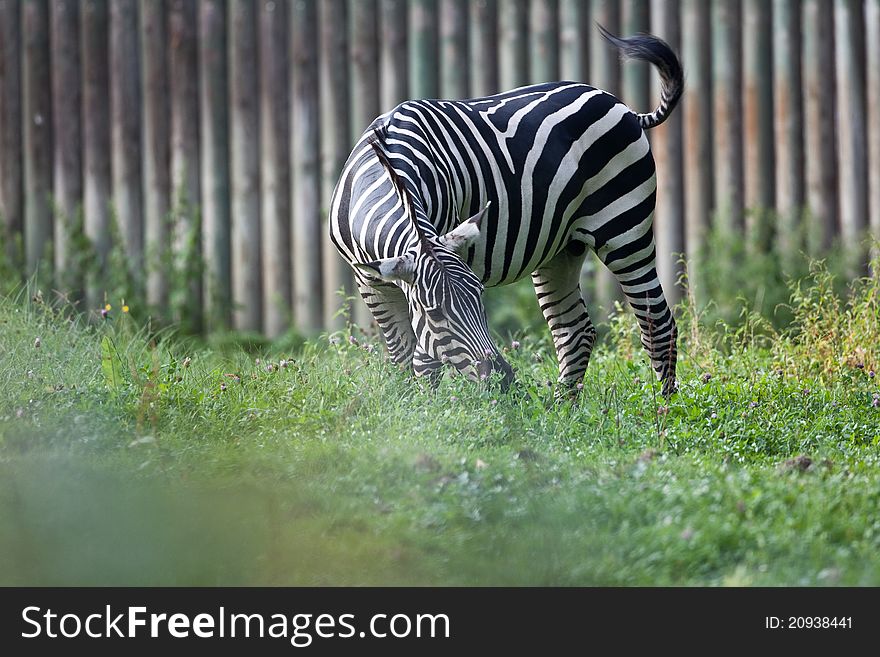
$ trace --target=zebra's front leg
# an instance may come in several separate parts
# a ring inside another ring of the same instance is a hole
[[[532,277],[540,307],[551,332],[559,366],[559,382],[570,393],[575,392],[575,386],[583,379],[596,338],[596,330],[591,321],[581,294],[579,279],[584,256],[583,250],[575,246],[562,252],[547,264],[534,272]]]
[[[382,332],[390,356],[394,363],[409,367],[413,364],[413,357],[416,347],[416,339],[410,321],[408,303],[402,291],[392,283],[357,275],[358,288],[363,299]]]

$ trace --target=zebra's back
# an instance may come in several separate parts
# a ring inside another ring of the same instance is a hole
[[[413,244],[410,226],[393,188],[366,142],[376,129],[382,131],[389,158],[415,198],[421,225],[432,234],[444,234],[491,201],[491,208],[483,222],[482,239],[470,248],[464,259],[486,286],[508,284],[523,277],[554,257],[573,240],[598,249],[606,240],[605,233],[623,233],[633,227],[613,224],[628,203],[637,204],[654,193],[654,165],[646,137],[635,114],[611,94],[578,82],[556,82],[520,88],[499,95],[462,101],[436,100],[407,101],[376,120],[355,148],[335,195],[331,216],[335,241],[342,242],[354,259],[365,260],[399,255]]]

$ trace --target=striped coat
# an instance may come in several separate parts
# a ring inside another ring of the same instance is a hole
[[[579,290],[579,273],[587,249],[592,249],[617,277],[640,322],[644,343],[668,393],[674,385],[675,325],[656,274],[652,221],[656,192],[655,168],[645,130],[663,122],[681,95],[681,68],[668,46],[650,36],[621,39],[607,37],[626,54],[656,63],[664,79],[661,106],[651,114],[637,114],[609,93],[578,82],[557,82],[530,86],[489,97],[470,100],[419,100],[405,102],[373,123],[355,147],[345,167],[331,203],[331,237],[341,254],[352,264],[389,262],[410,253],[416,269],[425,269],[422,247],[459,233],[474,233],[453,253],[483,286],[506,285],[531,274],[560,359],[560,381],[573,384],[583,376],[596,335]],[[417,286],[374,268],[357,267],[359,287],[384,333],[393,357],[401,362],[425,360],[424,374],[434,372],[443,355],[419,348],[420,317]],[[493,343],[475,342],[464,360],[502,362]],[[479,331],[480,320],[469,319],[460,331]],[[478,230],[468,229],[474,216],[480,216]]]

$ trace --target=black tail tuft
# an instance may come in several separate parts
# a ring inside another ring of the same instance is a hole
[[[603,37],[620,51],[622,58],[646,61],[656,66],[661,76],[661,100],[659,106],[652,113],[638,114],[640,125],[646,130],[657,126],[664,122],[676,106],[681,97],[684,87],[684,75],[682,66],[677,56],[666,42],[650,34],[638,34],[628,38],[622,38],[612,34],[602,26],[596,24]]]

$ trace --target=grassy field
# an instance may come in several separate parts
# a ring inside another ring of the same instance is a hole
[[[660,396],[628,315],[613,318],[576,401],[554,401],[556,365],[546,330],[503,342],[520,381],[508,395],[446,376],[437,390],[427,390],[387,361],[380,344],[356,331],[327,335],[292,351],[273,345],[260,352],[149,333],[116,308],[103,320],[72,319],[64,309],[42,300],[5,299],[0,309],[0,585],[880,585],[880,412],[878,280],[861,281],[848,305],[834,296],[829,275],[818,269],[792,295],[792,328],[778,333],[759,317],[746,315],[738,327],[705,327],[689,312],[681,323],[680,391],[668,402]]]

